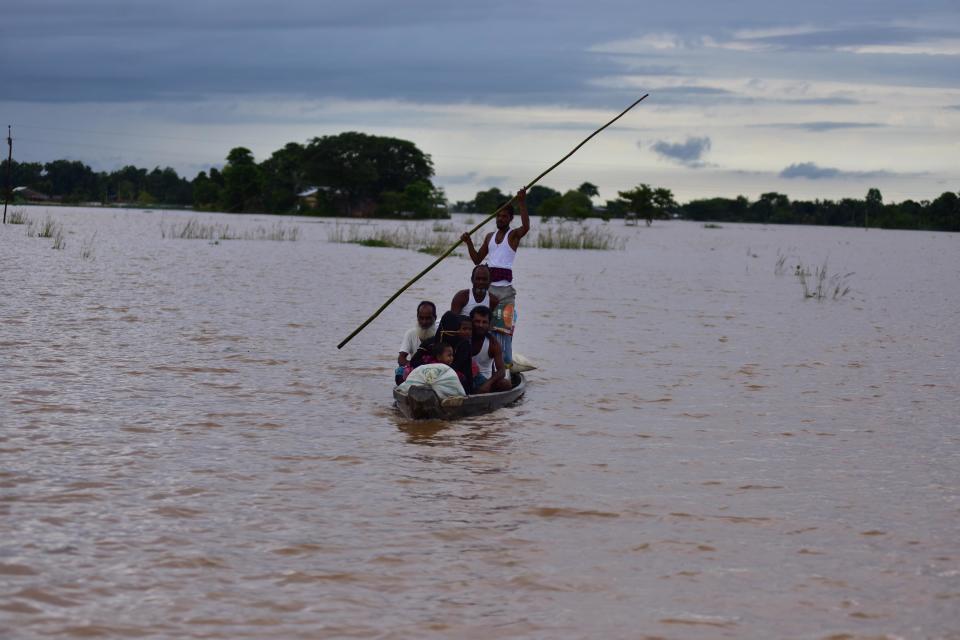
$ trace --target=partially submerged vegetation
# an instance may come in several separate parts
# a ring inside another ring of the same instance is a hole
[[[41,222],[37,222],[32,220],[27,219],[27,237],[52,238],[59,232],[62,232],[62,225],[49,216]]]
[[[557,226],[542,226],[537,236],[537,247],[550,249],[607,250],[616,249],[623,250],[626,245],[626,239],[619,237],[605,228],[585,225],[573,225],[569,226],[561,224]]]
[[[52,248],[56,250],[63,250],[66,246],[66,240],[63,225],[59,222],[48,216],[41,222],[34,221],[23,216],[17,224],[26,224],[26,234],[28,237],[47,238],[53,240]]]
[[[398,228],[381,228],[374,225],[360,224],[337,224],[328,229],[328,241],[339,243],[351,243],[369,247],[394,248],[412,250],[433,255],[440,255],[448,249],[460,238],[452,232],[452,227],[434,224],[432,236],[423,226],[402,226]]]
[[[804,298],[812,298],[817,300],[830,299],[838,299],[847,295],[851,289],[848,282],[853,273],[828,275],[828,262],[824,261],[822,265],[811,270],[801,263],[796,266],[795,274],[803,289]]]
[[[351,243],[369,247],[376,247],[406,249],[434,255],[442,254],[459,241],[459,234],[451,233],[454,227],[445,225],[433,225],[433,234],[423,225],[386,228],[370,224],[338,223],[328,229],[328,242]],[[604,228],[581,224],[561,224],[554,226],[541,226],[536,241],[537,248],[610,250],[625,248],[626,240]]]
[[[62,225],[58,224],[54,232],[53,239],[53,243],[52,248],[56,250],[61,250],[66,248],[66,242]]]
[[[22,208],[15,208],[10,210],[10,214],[7,219],[7,223],[18,225],[26,224],[29,222],[29,218],[25,212]]]
[[[228,240],[261,240],[284,241],[296,241],[299,236],[299,228],[295,226],[284,226],[280,221],[268,228],[261,225],[253,228],[243,229],[232,229],[228,224],[210,223],[204,223],[193,217],[185,223],[181,224],[172,223],[168,225],[164,221],[160,223],[161,235],[164,238],[195,240],[202,239],[216,242]]]
[[[96,238],[97,233],[95,231],[94,234],[89,238],[83,241],[81,245],[80,251],[80,255],[81,259],[88,260],[93,260],[93,248],[94,242]]]

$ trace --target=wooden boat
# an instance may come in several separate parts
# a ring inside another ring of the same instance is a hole
[[[513,386],[510,390],[466,396],[451,397],[441,401],[430,387],[423,385],[413,385],[404,393],[395,388],[393,393],[398,409],[407,419],[453,419],[484,414],[506,406],[518,400],[525,392],[526,380],[523,374],[515,373],[511,376]]]

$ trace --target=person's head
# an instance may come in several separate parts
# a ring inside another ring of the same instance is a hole
[[[431,329],[436,321],[436,308],[434,303],[430,301],[422,301],[417,308],[417,321],[419,326],[423,329]]]
[[[472,288],[474,293],[482,298],[485,294],[490,285],[490,268],[485,264],[481,264],[474,267],[471,277]]]
[[[441,318],[438,330],[436,334],[437,341],[447,343],[456,346],[464,337],[469,339],[472,331],[472,324],[470,318],[455,313],[451,311],[446,311]],[[466,322],[468,328],[464,336],[463,322]]]
[[[449,366],[454,362],[454,350],[452,345],[443,342],[439,342],[434,345],[433,353],[432,355],[437,362],[445,364]]]
[[[496,216],[496,222],[497,228],[501,230],[508,229],[514,216],[514,209],[512,204],[509,204],[499,211]]]
[[[483,304],[472,309],[470,313],[473,335],[478,336],[484,335],[489,331],[491,312],[489,308]]]
[[[459,329],[458,333],[459,337],[468,339],[472,336],[473,330],[473,324],[471,316],[461,315],[459,317]]]

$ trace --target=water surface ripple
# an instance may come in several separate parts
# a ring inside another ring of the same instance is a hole
[[[960,236],[942,233],[724,224],[720,230],[680,221],[608,229],[628,240],[625,251],[587,252],[522,249],[517,264],[520,318],[515,348],[540,364],[521,404],[488,416],[452,423],[407,424],[390,407],[391,360],[420,298],[443,306],[468,281],[470,266],[461,255],[426,277],[340,352],[334,346],[431,257],[412,252],[327,242],[333,221],[278,220],[301,231],[296,242],[175,240],[161,237],[161,223],[182,222],[197,214],[28,207],[30,218],[55,217],[68,233],[64,251],[12,224],[0,228],[0,629],[3,637],[298,638],[956,638],[960,623],[960,545],[958,541]],[[827,262],[831,273],[850,273],[851,293],[837,300],[805,300],[792,267]],[[236,229],[274,225],[274,217],[201,215]],[[774,274],[778,254],[788,256],[785,274]]]

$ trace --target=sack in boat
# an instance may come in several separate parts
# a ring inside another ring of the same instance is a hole
[[[529,359],[518,353],[514,352],[512,355],[513,361],[509,371],[519,373],[537,369],[537,366]]]
[[[445,364],[439,363],[421,365],[414,369],[402,384],[398,386],[397,390],[405,394],[411,386],[417,385],[431,387],[441,401],[450,397],[467,395],[455,371]]]

